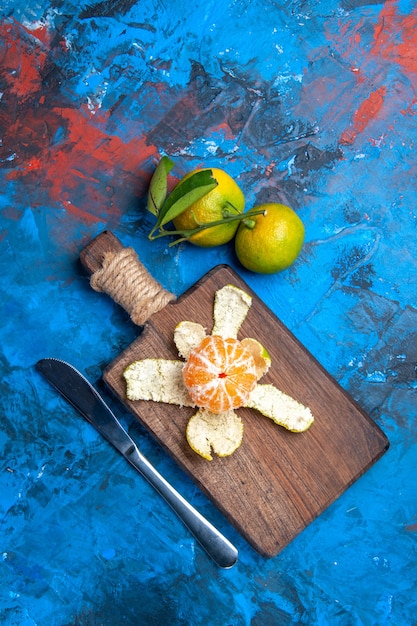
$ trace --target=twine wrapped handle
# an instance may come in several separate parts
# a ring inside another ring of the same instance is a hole
[[[91,287],[96,291],[108,294],[113,300],[127,311],[135,324],[142,325],[155,313],[162,309],[170,302],[176,299],[175,295],[164,289],[152,276],[141,262],[133,248],[126,248],[121,243],[110,231],[104,231],[82,250],[80,257],[81,262],[91,275],[90,280]]]

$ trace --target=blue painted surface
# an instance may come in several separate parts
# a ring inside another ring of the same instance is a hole
[[[362,626],[417,624],[416,505],[417,308],[416,163],[417,15],[413,1],[338,0],[315,2],[174,2],[143,1],[34,3],[3,0],[1,7],[0,281],[1,395],[0,453],[0,619],[7,626],[127,625],[150,624],[233,626],[263,626],[299,624]],[[102,370],[138,333],[126,314],[103,295],[93,292],[77,260],[82,246],[107,227],[127,245],[133,245],[150,271],[168,290],[180,294],[217,263],[229,263],[387,434],[392,447],[376,464],[278,556],[268,561],[257,555],[152,440],[114,403],[114,408],[160,471],[238,546],[241,556],[236,568],[221,572],[209,561],[170,510],[134,472],[33,370],[37,359],[50,355],[69,360],[98,385]],[[170,250],[165,241],[149,243],[146,236],[153,220],[144,211],[148,179],[161,153],[175,158],[177,176],[202,164],[225,168],[242,186],[249,206],[268,199],[286,202],[298,212],[306,226],[306,243],[298,262],[288,271],[272,277],[249,274],[237,264],[231,246],[206,251],[184,245]]]

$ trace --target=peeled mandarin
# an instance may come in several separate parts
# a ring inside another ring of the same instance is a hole
[[[237,340],[232,338],[224,339],[219,336],[206,336],[198,347],[191,351],[183,370],[183,376],[184,382],[190,396],[198,407],[205,408],[214,413],[220,413],[243,406],[256,385],[258,378],[256,364],[250,352]]]

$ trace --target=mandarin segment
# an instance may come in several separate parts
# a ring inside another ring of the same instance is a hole
[[[196,349],[192,350],[183,371],[183,377],[185,385],[191,397],[197,406],[206,408],[214,413],[218,413],[243,406],[257,382],[257,371],[253,357],[235,338],[224,339],[218,336],[207,336]]]

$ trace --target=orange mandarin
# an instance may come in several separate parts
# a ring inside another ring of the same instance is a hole
[[[184,367],[183,374],[184,382],[192,399],[198,407],[205,408],[214,413],[220,413],[243,406],[256,385],[258,377],[255,361],[250,352],[236,339],[224,339],[219,336],[207,336],[202,341],[199,346],[192,350]]]

